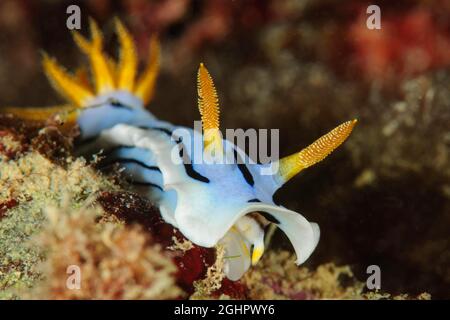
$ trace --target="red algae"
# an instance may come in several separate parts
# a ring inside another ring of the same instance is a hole
[[[194,292],[194,282],[203,278],[206,274],[207,268],[213,264],[215,260],[215,250],[210,248],[204,248],[194,245],[193,248],[183,253],[183,254],[174,258],[175,262],[178,268],[177,279],[177,284],[187,292],[191,294]]]
[[[220,289],[217,290],[212,293],[212,296],[217,298],[221,296],[221,295],[225,295],[233,299],[248,299],[248,290],[247,286],[240,281],[232,281],[226,278],[225,277],[222,281]]]
[[[10,199],[1,203],[0,204],[0,219],[5,216],[7,211],[12,208],[18,205],[18,201],[15,199]]]
[[[450,35],[437,21],[429,10],[419,7],[395,14],[387,15],[383,17],[381,30],[371,30],[366,27],[367,14],[363,13],[350,27],[349,37],[351,44],[355,51],[355,62],[367,78],[380,80],[392,77],[405,77],[419,74],[429,70],[448,66],[450,62]]]

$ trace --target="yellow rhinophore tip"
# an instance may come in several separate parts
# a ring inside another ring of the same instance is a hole
[[[264,252],[264,248],[255,247],[253,250],[251,259],[251,263],[253,266],[257,264],[262,256]]]
[[[355,120],[348,121],[340,125],[328,133],[324,135],[307,147],[299,152],[281,159],[279,162],[279,167],[278,178],[282,184],[286,182],[304,169],[309,167],[321,161],[326,157],[346,140],[352,131],[358,120],[354,119]]]
[[[212,78],[203,63],[200,63],[197,76],[198,100],[198,107],[201,115],[204,138],[204,149],[212,147],[211,151],[216,155],[222,154],[223,149],[222,146],[222,139],[219,127],[219,117],[220,113],[218,97]]]
[[[150,56],[148,65],[144,72],[137,82],[134,92],[135,95],[142,100],[144,105],[145,105],[153,98],[156,78],[159,72],[160,66],[160,46],[158,38],[156,36],[152,36],[150,40],[149,56]]]
[[[117,17],[115,20],[116,32],[118,36],[120,45],[120,55],[118,69],[118,81],[117,83],[118,89],[126,90],[132,92],[133,90],[137,67],[137,60],[136,51],[132,37],[129,32]]]
[[[109,58],[102,52],[103,48],[103,35],[94,20],[89,19],[92,40],[90,42],[79,33],[75,32],[73,33],[74,41],[79,47],[89,58],[92,69],[93,78],[96,88],[96,94],[113,90],[115,86],[113,75],[110,62],[108,62]]]
[[[154,94],[155,82],[159,71],[160,63],[160,47],[159,42],[156,36],[152,36],[150,40],[150,57],[148,66],[140,77],[136,79],[138,68],[138,59],[135,45],[132,36],[128,30],[117,17],[114,21],[120,47],[119,61],[117,62],[104,52],[103,47],[103,35],[100,29],[94,20],[90,18],[89,21],[91,38],[88,39],[76,31],[72,32],[73,38],[76,44],[89,60],[91,80],[88,78],[84,72],[74,76],[69,75],[65,70],[58,66],[49,57],[44,57],[43,65],[50,79],[58,91],[76,105],[81,106],[80,101],[87,94],[81,94],[79,89],[67,80],[72,80],[79,86],[89,91],[89,97],[106,93],[117,90],[122,90],[127,91],[133,94],[142,101],[144,105],[150,101]],[[91,83],[94,88],[91,89]],[[71,86],[74,90],[70,89]]]
[[[81,107],[86,100],[91,98],[95,95],[91,90],[75,77],[71,75],[60,66],[56,62],[55,60],[51,58],[44,54],[43,61],[42,63],[44,71],[50,82],[58,93],[59,93],[74,104],[74,106]]]

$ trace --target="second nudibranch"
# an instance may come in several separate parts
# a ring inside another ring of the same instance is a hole
[[[89,59],[94,82],[92,86],[83,75],[71,76],[52,59],[44,56],[44,68],[54,87],[67,98],[72,106],[64,108],[67,121],[76,121],[81,131],[81,139],[86,142],[77,150],[81,153],[96,153],[101,149],[105,150],[108,162],[119,162],[125,169],[125,173],[137,190],[154,201],[159,207],[164,220],[178,228],[184,236],[197,245],[208,247],[222,245],[225,249],[225,273],[230,280],[238,280],[250,266],[258,262],[264,251],[264,231],[269,223],[275,224],[287,235],[295,250],[297,264],[303,263],[311,254],[317,245],[320,233],[318,225],[308,221],[300,214],[275,204],[273,198],[275,191],[302,170],[322,160],[348,138],[357,120],[345,122],[300,152],[271,163],[261,165],[250,162],[244,151],[229,141],[222,139],[219,127],[219,108],[217,94],[211,77],[205,66],[201,64],[198,71],[199,110],[202,118],[202,132],[174,125],[157,119],[143,107],[151,98],[159,63],[159,50],[156,41],[152,41],[150,65],[136,82],[137,60],[133,41],[129,33],[120,22],[116,20],[116,28],[121,47],[120,60],[116,63],[102,52],[102,33],[91,20],[91,42],[75,32],[75,41]],[[29,118],[47,116],[41,110],[15,111]],[[206,161],[193,161],[199,149]],[[236,161],[232,163],[222,161],[230,158]],[[48,109],[46,113],[53,113],[55,109]]]
[[[90,77],[87,69],[83,67],[78,69],[74,74],[69,73],[65,68],[59,65],[55,59],[44,54],[42,64],[45,74],[56,91],[67,101],[67,105],[43,108],[2,108],[4,112],[9,112],[30,120],[47,120],[57,115],[68,128],[78,125],[80,133],[78,140],[82,141],[95,138],[102,130],[110,128],[119,123],[126,123],[138,126],[145,125],[172,126],[166,122],[156,119],[145,107],[153,97],[156,79],[159,71],[160,63],[160,47],[157,39],[154,35],[150,40],[148,64],[140,76],[138,73],[138,60],[135,45],[129,32],[119,20],[115,20],[116,31],[120,45],[119,59],[116,61],[105,53],[103,47],[103,35],[94,20],[89,19],[90,29],[92,39],[88,40],[78,32],[73,32],[73,37],[76,44],[86,56],[90,64]]]

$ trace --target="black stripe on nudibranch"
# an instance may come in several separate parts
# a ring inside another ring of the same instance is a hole
[[[110,157],[113,153],[120,151],[124,149],[129,149],[138,148],[134,146],[131,146],[119,145],[111,148],[105,149],[103,153],[101,155],[106,157]]]
[[[133,180],[127,180],[130,184],[138,186],[151,187],[156,188],[162,191],[164,191],[162,187],[156,184],[148,182],[137,181]]]
[[[261,201],[259,199],[255,198],[256,199],[251,199],[246,202],[250,203],[260,203]]]
[[[238,154],[236,149],[234,149],[234,155],[235,161],[244,178],[249,185],[253,187],[254,185],[254,179],[248,168],[245,163],[240,163],[242,162],[240,157]]]
[[[156,166],[150,166],[143,162],[134,158],[113,157],[115,156],[112,155],[116,152],[120,152],[121,150],[128,149],[141,149],[134,146],[128,146],[120,145],[109,149],[103,153],[104,158],[101,162],[101,167],[106,167],[113,163],[117,162],[118,163],[134,163],[143,167],[150,170],[153,170],[161,172],[159,168]]]
[[[169,129],[161,127],[154,127],[142,125],[140,126],[138,126],[138,128],[146,130],[153,130],[160,131],[164,133],[170,137],[172,136],[172,131],[169,130]]]
[[[82,130],[83,129],[79,128],[80,133],[79,137],[78,136],[75,140],[75,143],[76,147],[82,147],[89,144],[93,142],[100,137],[98,136],[100,135],[95,135],[91,137],[83,139],[80,138],[82,135]]]
[[[258,211],[259,215],[260,214],[269,221],[276,224],[280,224],[280,221],[277,219],[272,215],[270,213]]]
[[[193,169],[193,168],[192,164],[184,164],[187,175],[194,179],[205,183],[209,183],[211,181],[206,177],[205,177]]]
[[[126,105],[118,100],[114,99],[108,99],[110,100],[106,102],[110,104],[109,105],[115,108],[119,108],[131,111],[136,110],[131,107],[127,105]]]
[[[254,181],[253,177],[245,164],[238,164],[238,167],[241,172],[243,175],[246,181],[250,186],[254,186]]]
[[[183,161],[183,162],[187,175],[192,178],[198,181],[206,183],[209,183],[210,181],[208,178],[195,171],[192,164],[190,163],[186,163],[186,161]],[[179,154],[180,158],[183,158],[183,155],[184,145],[181,145],[181,147],[179,151]]]

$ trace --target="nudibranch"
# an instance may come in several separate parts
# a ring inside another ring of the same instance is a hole
[[[92,143],[95,149],[114,150],[108,154],[123,162],[124,153],[130,153],[131,148],[138,155],[136,150],[146,150],[147,154],[141,165],[134,163],[128,168],[133,174],[133,179],[142,185],[148,184],[150,188],[149,197],[155,197],[154,189],[158,189],[157,196],[153,200],[157,202],[164,219],[179,229],[181,233],[197,245],[211,247],[219,244],[224,246],[226,253],[225,270],[228,277],[232,280],[239,279],[251,265],[257,263],[264,251],[264,228],[267,223],[274,223],[286,234],[293,246],[297,257],[297,264],[303,263],[311,254],[318,243],[320,232],[317,224],[309,222],[300,214],[275,204],[272,197],[275,191],[302,170],[322,160],[347,138],[355,125],[356,120],[345,122],[298,153],[268,164],[263,165],[250,162],[245,152],[228,140],[223,140],[219,128],[219,110],[217,94],[210,75],[205,66],[201,63],[198,73],[198,103],[202,120],[203,132],[198,132],[189,128],[173,127],[171,131],[149,126],[144,128],[126,124],[119,124],[102,132],[97,140]],[[202,161],[193,161],[196,150],[202,150]],[[230,163],[222,160],[231,158],[236,161]],[[272,174],[262,174],[262,172],[272,172]]]
[[[275,204],[273,198],[274,193],[288,181],[304,169],[322,160],[347,139],[357,120],[348,121],[335,128],[298,153],[266,164],[253,163],[242,149],[222,137],[219,125],[219,100],[212,78],[204,65],[200,64],[197,77],[198,103],[202,124],[202,131],[179,127],[157,119],[143,107],[151,97],[158,68],[159,50],[156,40],[153,41],[150,65],[135,85],[137,65],[133,41],[129,33],[121,23],[116,20],[116,27],[121,47],[120,59],[118,65],[102,51],[102,36],[97,26],[91,21],[92,40],[88,41],[76,32],[74,36],[76,43],[89,58],[96,91],[92,89],[84,77],[70,75],[49,58],[44,56],[44,68],[55,88],[67,98],[75,111],[74,119],[81,129],[83,143],[78,148],[79,154],[92,154],[104,149],[107,163],[118,162],[124,169],[125,175],[136,189],[157,204],[164,220],[179,229],[184,236],[197,245],[207,247],[222,245],[225,249],[225,273],[230,280],[237,280],[253,265],[257,263],[264,252],[264,235],[267,224],[274,224],[284,232],[292,244],[296,254],[296,263],[300,264],[307,260],[318,244],[320,233],[318,225],[309,221],[299,213]],[[29,110],[10,110],[30,118],[47,116],[59,109],[51,108],[45,111]]]
[[[85,68],[79,68],[75,74],[69,73],[52,58],[44,54],[42,64],[44,71],[52,86],[69,103],[66,105],[42,108],[3,108],[2,112],[8,112],[30,120],[47,120],[56,115],[69,127],[78,124],[80,131],[80,140],[93,138],[104,129],[110,128],[118,123],[129,123],[135,125],[147,124],[151,122],[165,124],[158,120],[149,112],[145,108],[154,95],[155,82],[159,71],[160,61],[160,46],[156,36],[151,37],[149,51],[149,61],[147,66],[139,77],[137,73],[138,67],[138,60],[136,50],[132,36],[119,19],[115,19],[116,32],[120,46],[119,58],[117,62],[103,51],[103,35],[94,20],[89,19],[91,42],[77,32],[73,32],[73,37],[76,44],[87,57],[91,67],[90,78]]]

